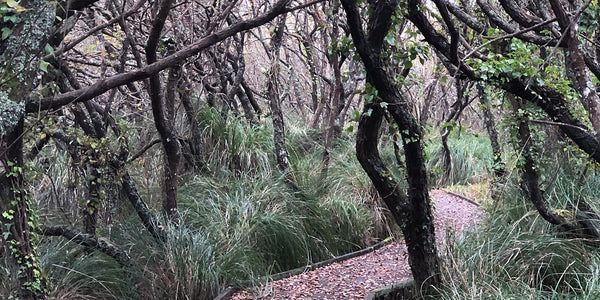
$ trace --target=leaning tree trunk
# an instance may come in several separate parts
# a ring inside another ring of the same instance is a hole
[[[326,112],[327,126],[324,131],[324,146],[322,159],[323,167],[320,177],[322,181],[326,180],[330,161],[330,150],[335,133],[335,122],[338,116],[341,91],[343,90],[342,81],[340,55],[339,51],[334,49],[328,57],[329,62],[334,73],[334,81],[333,88],[331,93],[332,97],[327,106],[327,114]],[[338,38],[339,30],[338,22],[339,14],[338,16],[339,5],[336,1],[331,10],[335,12],[329,21],[333,22],[330,35],[332,40]]]
[[[509,94],[509,98],[513,107],[518,123],[518,129],[517,136],[524,160],[522,167],[523,171],[522,178],[524,191],[542,218],[554,225],[560,226],[564,230],[574,237],[590,239],[597,242],[600,237],[599,217],[588,204],[582,201],[578,204],[576,214],[560,214],[554,209],[552,209],[539,185],[539,177],[537,171],[536,164],[533,158],[535,150],[533,143],[529,126],[527,123],[528,116],[524,109],[523,100],[515,98],[514,96]]]
[[[481,84],[478,84],[478,88],[480,105],[483,115],[483,119],[485,127],[489,137],[492,150],[494,167],[493,165],[494,175],[498,178],[504,177],[505,171],[505,165],[502,159],[502,150],[500,146],[498,137],[498,133],[495,127],[494,117],[491,110],[491,105],[490,101]]]
[[[193,106],[190,95],[192,91],[190,87],[191,84],[185,79],[184,79],[179,82],[179,97],[183,106],[187,122],[190,129],[190,136],[187,142],[188,144],[189,160],[195,170],[199,170],[201,171],[206,169],[203,158],[202,130],[198,121],[196,111]]]
[[[477,85],[479,96],[480,106],[483,116],[484,125],[488,134],[492,150],[493,158],[493,169],[494,175],[491,181],[489,189],[491,198],[495,201],[500,201],[500,188],[504,181],[506,172],[505,169],[505,164],[502,158],[502,150],[498,138],[498,133],[495,126],[495,122],[489,97],[485,92],[482,84]]]
[[[457,121],[464,110],[469,104],[470,102],[465,95],[465,91],[469,88],[470,84],[469,82],[463,82],[459,78],[455,78],[455,83],[457,98],[455,102],[451,106],[451,110],[450,112],[444,121],[444,124],[449,124]],[[450,149],[448,143],[448,139],[452,129],[448,127],[443,127],[441,130],[441,135],[443,155],[443,160],[442,158],[444,172],[438,183],[439,186],[443,186],[449,183],[451,184],[452,180],[451,176],[453,167]]]
[[[580,101],[589,114],[589,118],[595,131],[600,133],[600,98],[588,74],[582,50],[583,46],[579,40],[578,33],[578,27],[574,24],[578,24],[581,14],[572,14],[566,11],[561,1],[557,0],[550,0],[549,2],[559,24],[564,33],[563,37],[567,46],[565,53],[565,62],[566,74],[572,82],[573,86],[580,96]]]
[[[367,72],[367,82],[377,89],[379,98],[375,98],[373,102],[366,105],[360,121],[357,136],[357,158],[391,211],[403,232],[408,250],[408,261],[417,286],[421,287],[424,293],[432,293],[435,287],[441,284],[440,271],[436,248],[432,214],[427,187],[427,176],[421,141],[422,137],[420,126],[412,115],[406,102],[402,98],[393,77],[382,68],[383,62],[380,56],[383,41],[391,26],[391,16],[396,10],[398,2],[373,2],[369,19],[369,35],[365,37],[360,16],[356,2],[351,0],[341,0],[346,12],[348,24],[354,43]],[[398,189],[395,181],[379,157],[377,147],[378,141],[377,136],[383,113],[381,105],[384,101],[388,110],[397,124],[401,133],[405,157],[408,188],[407,196],[403,195]]]

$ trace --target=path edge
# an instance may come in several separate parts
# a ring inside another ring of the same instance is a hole
[[[294,269],[270,275],[263,277],[260,281],[266,281],[271,282],[287,278],[311,271],[330,265],[334,263],[343,261],[369,253],[381,248],[389,244],[397,238],[391,236],[371,246],[352,252],[326,260]],[[251,286],[248,284],[247,286],[231,287],[232,286],[226,288],[217,296],[212,300],[226,300],[239,290]]]

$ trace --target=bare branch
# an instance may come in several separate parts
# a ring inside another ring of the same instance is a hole
[[[42,110],[56,109],[61,107],[70,103],[87,101],[113,88],[132,82],[147,78],[202,51],[208,47],[226,39],[242,31],[245,31],[260,26],[272,20],[286,10],[286,6],[292,0],[279,0],[267,13],[248,20],[241,21],[217,32],[209,35],[175,53],[137,70],[125,73],[121,73],[98,81],[94,84],[85,88],[53,96],[43,98],[39,100],[29,99],[26,105],[26,112],[36,112]]]

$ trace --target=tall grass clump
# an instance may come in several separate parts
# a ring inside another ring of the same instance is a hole
[[[52,299],[134,299],[139,298],[129,271],[124,269],[112,258],[102,253],[95,251],[89,251],[80,246],[61,237],[52,237],[44,240],[38,247],[41,266],[49,278],[50,295]]]
[[[358,162],[355,152],[355,142],[353,138],[344,136],[333,141],[332,149],[330,149],[330,160],[327,172],[323,173],[322,151],[321,142],[322,133],[312,130],[306,130],[299,126],[295,126],[290,129],[290,158],[298,183],[304,193],[320,199],[320,205],[324,207],[330,215],[334,227],[338,228],[339,238],[348,240],[339,243],[346,243],[356,249],[372,244],[376,241],[388,237],[391,233],[393,221],[373,186],[371,181]],[[402,189],[403,180],[399,177],[400,189]]]
[[[296,194],[278,178],[268,178],[253,180],[239,180],[231,179],[226,182],[200,177],[196,177],[183,186],[180,194],[181,206],[186,213],[186,218],[194,227],[206,232],[216,241],[231,241],[238,245],[243,245],[252,251],[253,270],[264,275],[268,271],[282,271],[331,257],[331,252],[336,252],[338,245],[330,242],[337,233],[329,224],[326,213],[314,198],[300,196]]]
[[[488,207],[489,215],[484,223],[474,232],[468,234],[461,240],[456,243],[450,242],[443,252],[443,273],[445,284],[440,291],[442,299],[597,299],[600,295],[597,289],[600,282],[600,261],[597,250],[584,240],[570,238],[557,227],[542,219],[533,206],[522,193],[514,179],[508,182],[503,189],[500,200]],[[546,193],[549,202],[554,209],[573,211],[579,201],[584,200],[597,209],[598,189],[593,187],[600,179],[599,174],[589,174],[585,184],[580,181],[581,176],[565,165],[561,165],[553,181],[545,183],[547,188]]]
[[[306,258],[307,238],[302,229],[301,222],[301,216],[291,215],[287,202],[294,197],[286,188],[284,184],[269,178],[254,181],[230,179],[226,181],[221,181],[210,178],[195,177],[182,186],[180,194],[181,205],[186,214],[186,218],[196,227],[210,233],[211,237],[218,240],[228,240],[237,241],[251,248],[261,257],[261,261],[253,268],[259,272],[266,272],[268,267],[267,261],[274,261],[274,257],[280,257],[277,269],[289,267],[298,264],[301,257]]]
[[[183,174],[178,191],[181,222],[177,227],[161,220],[166,238],[158,242],[147,232],[125,203],[109,227],[99,226],[99,237],[107,237],[131,257],[131,266],[122,267],[111,258],[58,237],[44,239],[40,246],[43,266],[52,279],[52,294],[56,298],[109,299],[211,299],[227,285],[241,286],[255,282],[265,275],[307,265],[362,248],[387,237],[392,233],[392,221],[368,178],[355,157],[353,140],[347,137],[334,140],[328,172],[322,172],[322,147],[320,141],[320,133],[306,129],[303,124],[292,122],[288,129],[288,145],[291,167],[298,181],[300,191],[295,190],[285,182],[283,174],[277,171],[273,150],[272,127],[262,124],[247,124],[231,116],[204,106],[198,116],[203,132],[206,169],[199,174],[193,173]],[[134,176],[137,183],[144,181],[142,192],[147,204],[157,206],[159,184],[156,176]],[[0,280],[11,273],[0,268]],[[136,166],[131,165],[131,172],[135,174]],[[54,219],[48,218],[46,222],[55,223]],[[52,216],[55,210],[50,210],[47,215]],[[69,226],[77,227],[72,221]]]
[[[124,242],[130,242],[127,246],[140,276],[138,280],[140,299],[211,299],[218,294],[223,284],[230,284],[247,279],[247,274],[251,274],[252,270],[247,262],[251,260],[252,253],[247,251],[243,245],[232,239],[218,240],[210,236],[210,232],[199,230],[184,221],[177,226],[165,223],[164,231],[166,238],[162,241],[156,241],[144,231],[134,222],[127,222],[121,229],[118,239]]]
[[[245,124],[239,117],[228,113],[224,114],[209,106],[202,106],[198,113],[198,120],[203,131],[205,155],[207,164],[210,170],[237,172],[245,174],[254,173],[270,172],[272,164],[271,151],[273,144],[272,129],[270,125],[262,124]]]
[[[487,135],[480,135],[469,132],[460,132],[460,134],[453,131],[448,138],[448,146],[450,150],[451,162],[451,169],[447,184],[450,185],[465,185],[480,182],[490,177],[493,164],[491,147]],[[430,175],[430,183],[435,185],[444,173],[444,167],[443,150],[440,135],[431,138],[426,145],[425,150],[428,158],[426,165]]]

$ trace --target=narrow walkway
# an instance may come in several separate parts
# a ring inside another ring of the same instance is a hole
[[[295,276],[270,283],[261,287],[260,291],[240,291],[229,299],[235,300],[246,299],[263,299],[267,300],[276,299],[363,299],[372,290],[396,283],[410,275],[405,244],[403,240],[398,240],[370,253]],[[477,223],[483,214],[479,207],[465,200],[441,191],[431,191],[430,195],[434,203],[434,216],[436,231],[436,240],[441,244],[445,239],[447,228],[451,228],[453,232],[461,232]]]

